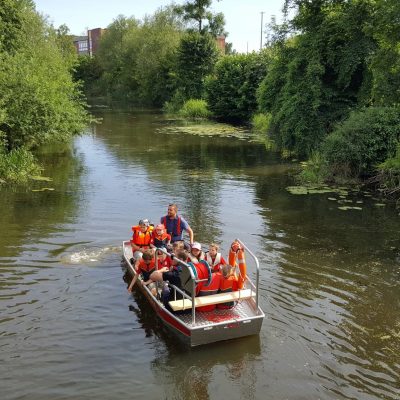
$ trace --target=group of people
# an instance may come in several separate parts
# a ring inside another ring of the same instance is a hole
[[[176,204],[170,204],[166,216],[161,217],[160,223],[154,227],[147,219],[140,220],[137,226],[132,227],[133,234],[131,241],[133,256],[132,260],[136,273],[128,288],[130,292],[141,273],[143,280],[143,284],[147,286],[154,296],[158,295],[158,287],[162,288],[164,304],[167,308],[171,293],[168,288],[167,282],[182,289],[181,275],[182,269],[182,263],[191,263],[199,273],[203,272],[203,276],[209,277],[196,285],[196,296],[203,296],[212,294],[230,292],[243,288],[245,277],[243,273],[235,274],[236,261],[240,264],[244,257],[244,253],[238,241],[232,243],[229,254],[229,263],[226,262],[219,251],[219,246],[213,242],[209,247],[208,252],[204,252],[200,243],[193,241],[194,237],[193,231],[185,219],[178,214],[178,208]],[[216,308],[216,304],[196,308],[199,311],[210,311]],[[230,308],[234,306],[233,302],[217,304],[217,308]],[[188,232],[190,241],[187,245],[182,239],[184,230]]]

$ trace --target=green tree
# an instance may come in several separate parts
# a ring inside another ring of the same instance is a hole
[[[400,18],[400,11],[399,2],[395,0],[375,0],[373,12],[373,17],[370,22],[366,27],[367,32],[376,40],[377,47],[370,57],[370,65],[372,77],[372,102],[379,105],[389,105],[400,104],[400,26],[399,22]]]
[[[188,32],[181,40],[177,53],[176,72],[178,89],[175,95],[176,101],[181,104],[190,98],[199,99],[203,98],[205,94],[204,84],[207,75],[211,74],[219,56],[219,52],[216,46],[214,38],[208,34],[202,34],[195,32]]]
[[[0,129],[3,133],[3,138],[8,150],[24,146],[30,148],[51,140],[63,140],[80,131],[87,119],[78,88],[73,82],[69,70],[69,65],[66,64],[55,39],[56,35],[53,29],[47,25],[35,11],[31,2],[17,1],[13,3],[22,17],[16,22],[18,28],[17,32],[18,36],[14,39],[21,44],[10,53],[6,52],[1,54],[0,63],[0,103],[5,113]]]
[[[334,123],[347,117],[351,109],[368,100],[369,82],[368,57],[375,47],[374,41],[365,33],[364,26],[372,18],[369,1],[319,0],[310,2],[303,0],[288,0],[287,5],[297,6],[297,13],[291,22],[291,26],[298,33],[295,37],[275,45],[276,58],[271,68],[272,75],[266,77],[259,92],[260,111],[272,113],[271,130],[280,145],[295,151],[302,156],[307,156],[318,147],[328,132],[332,130]]]
[[[185,2],[182,6],[176,6],[175,9],[178,14],[183,16],[184,21],[193,21],[197,31],[199,34],[210,33],[215,37],[219,35],[226,35],[224,30],[225,20],[223,13],[214,13],[209,10],[212,4],[212,0],[193,0]]]
[[[268,51],[264,51],[260,53],[242,54],[227,56],[220,59],[216,65],[214,73],[207,79],[206,89],[209,108],[218,119],[237,122],[248,122],[252,114],[257,111],[257,104],[256,93],[260,83],[267,73],[267,69],[270,56]]]

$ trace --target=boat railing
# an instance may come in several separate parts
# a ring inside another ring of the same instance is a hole
[[[192,304],[192,324],[195,324],[196,317],[195,316],[196,312],[195,307],[195,295],[196,287],[197,283],[202,282],[208,279],[196,279],[192,270],[188,263],[184,262],[184,261],[179,259],[173,254],[169,253],[166,249],[162,248],[158,248],[158,250],[170,257],[172,259],[177,259],[178,263],[186,267],[190,273],[192,284],[192,295],[190,296],[182,290],[174,285],[170,284],[169,286],[174,290],[174,300],[176,300],[176,292],[178,292],[185,298],[191,300]],[[157,258],[157,251],[156,256]],[[157,264],[157,259],[156,262]]]
[[[195,294],[197,284],[204,281],[207,281],[207,279],[196,279],[192,270],[189,264],[184,261],[177,259],[175,255],[171,254],[164,248],[159,248],[159,250],[168,256],[177,260],[179,264],[180,264],[187,268],[190,274],[192,282],[192,292],[191,296],[179,288],[174,285],[170,284],[174,291],[174,300],[176,300],[176,293],[178,292],[185,298],[192,301],[192,323],[194,324],[196,319]],[[256,268],[256,282],[255,284],[250,280],[248,276],[245,277],[246,282],[251,286],[251,290],[254,290],[255,294],[256,309],[258,314],[259,310],[259,272],[260,268],[258,259],[245,243],[239,239],[234,239],[240,243],[240,244],[252,258],[255,264]]]

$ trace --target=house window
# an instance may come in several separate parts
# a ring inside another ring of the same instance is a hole
[[[87,41],[80,41],[78,42],[78,46],[79,52],[89,51],[88,50],[88,45]]]

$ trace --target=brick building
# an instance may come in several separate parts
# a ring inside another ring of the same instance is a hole
[[[96,28],[87,31],[87,36],[73,36],[73,42],[75,47],[78,55],[86,55],[93,56],[97,52],[100,40],[106,29],[100,28]]]

